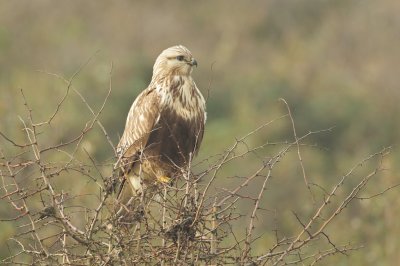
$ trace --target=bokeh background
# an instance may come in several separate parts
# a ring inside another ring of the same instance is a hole
[[[68,78],[88,59],[92,58],[74,80],[74,85],[87,99],[90,104],[98,109],[107,93],[110,68],[112,62],[112,93],[100,119],[115,144],[122,133],[127,113],[134,98],[150,81],[153,62],[160,51],[172,45],[183,44],[190,49],[199,63],[193,74],[198,86],[207,97],[208,123],[199,159],[223,152],[234,140],[264,123],[285,113],[285,107],[278,99],[285,98],[291,107],[299,135],[315,130],[334,127],[331,132],[313,136],[308,142],[321,148],[307,151],[304,159],[309,178],[320,184],[332,184],[353,165],[366,156],[386,146],[394,145],[394,152],[386,163],[389,170],[370,193],[378,192],[399,182],[399,163],[400,154],[396,148],[400,138],[400,74],[400,2],[395,0],[333,1],[323,0],[225,1],[73,1],[0,1],[0,131],[18,140],[24,138],[18,116],[26,116],[20,91],[24,91],[38,121],[48,118],[65,92],[65,83],[41,71],[56,73]],[[363,201],[350,207],[331,232],[335,238],[366,246],[348,257],[340,256],[333,261],[342,265],[395,265],[400,259],[400,222],[400,202],[399,191],[395,189],[371,201]],[[79,99],[66,102],[65,112],[52,129],[52,133],[45,142],[52,144],[67,140],[82,129],[90,114]],[[297,163],[292,167],[284,167],[283,178],[268,192],[271,203],[280,202],[280,211],[285,212],[295,208],[300,202],[292,203],[300,186],[304,190],[303,179]],[[112,157],[109,146],[99,130],[83,144],[99,162]],[[271,140],[293,140],[290,123],[271,127],[253,139],[254,144]],[[14,229],[11,223],[0,223],[1,258],[8,253],[4,244]],[[268,222],[258,221],[259,230],[271,233]],[[225,170],[231,174],[245,165],[234,165]],[[259,244],[259,251],[268,248],[268,238]],[[295,225],[282,219],[282,228]],[[0,213],[7,210],[0,205]]]

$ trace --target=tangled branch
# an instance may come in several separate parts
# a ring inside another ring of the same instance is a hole
[[[32,108],[21,89],[27,116],[20,119],[25,135],[25,141],[16,140],[0,131],[3,145],[0,149],[0,202],[7,211],[1,213],[0,222],[14,224],[15,233],[8,241],[10,255],[0,261],[5,264],[115,265],[152,264],[171,265],[224,264],[258,265],[315,264],[333,255],[344,255],[363,247],[350,243],[335,243],[327,230],[352,202],[375,198],[398,186],[389,187],[369,197],[361,195],[372,180],[378,178],[384,169],[382,162],[390,152],[391,148],[385,148],[361,161],[329,187],[320,183],[313,183],[306,173],[301,150],[314,148],[305,142],[314,135],[332,130],[311,131],[301,136],[297,133],[293,117],[288,104],[284,101],[287,113],[264,124],[235,141],[226,151],[197,162],[190,162],[188,169],[181,169],[181,176],[171,185],[158,185],[156,194],[144,205],[139,205],[126,216],[114,211],[118,204],[109,185],[114,158],[100,164],[81,143],[96,126],[100,128],[105,141],[115,151],[112,141],[99,118],[111,93],[111,65],[109,88],[102,104],[96,111],[72,84],[86,63],[68,80],[59,75],[46,73],[63,81],[65,85],[65,92],[48,119],[41,122],[36,121]],[[265,208],[267,191],[275,185],[271,182],[280,164],[292,151],[296,152],[305,184],[312,201],[308,203],[307,198],[302,199],[312,211],[293,210],[293,217],[300,229],[289,235],[275,229],[275,240],[260,250],[257,242],[263,235],[263,230],[257,230],[261,219],[277,214]],[[75,92],[86,107],[91,117],[77,134],[66,142],[51,145],[39,136],[55,118],[63,115],[63,105],[68,101],[71,91]],[[273,126],[278,121],[286,121],[292,127],[293,141],[266,142],[255,146],[252,138],[258,134],[264,134],[264,130]],[[244,174],[228,177],[223,170],[234,164],[243,165],[248,160],[253,161],[253,167],[244,170]],[[370,173],[359,169],[365,164],[371,165]],[[244,204],[248,207],[247,213],[238,207]],[[222,186],[220,180],[231,180]],[[64,187],[68,182],[78,185]],[[80,185],[86,189],[75,189]]]

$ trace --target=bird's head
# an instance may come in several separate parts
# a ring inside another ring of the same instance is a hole
[[[178,75],[182,75],[186,76],[190,75],[193,69],[193,65],[197,67],[197,61],[193,57],[190,51],[185,47],[181,45],[177,45],[169,48],[163,51],[157,58],[153,68],[153,78],[157,76]]]

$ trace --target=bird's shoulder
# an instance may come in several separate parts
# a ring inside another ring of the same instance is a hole
[[[160,101],[160,96],[158,92],[157,91],[155,86],[149,86],[139,94],[135,100],[132,105],[131,110],[138,107],[143,105],[147,105],[151,104],[152,105]]]
[[[155,124],[159,118],[160,110],[160,96],[157,92],[155,87],[150,87],[150,86],[144,90],[137,96],[132,105],[127,116],[126,122],[125,129],[118,145],[118,154],[126,153],[128,147],[133,146],[142,146],[144,141],[147,139],[148,135],[152,130]]]

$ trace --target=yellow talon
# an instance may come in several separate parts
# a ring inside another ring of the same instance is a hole
[[[165,184],[169,184],[171,180],[172,179],[166,176],[160,176],[157,178],[159,182]]]

